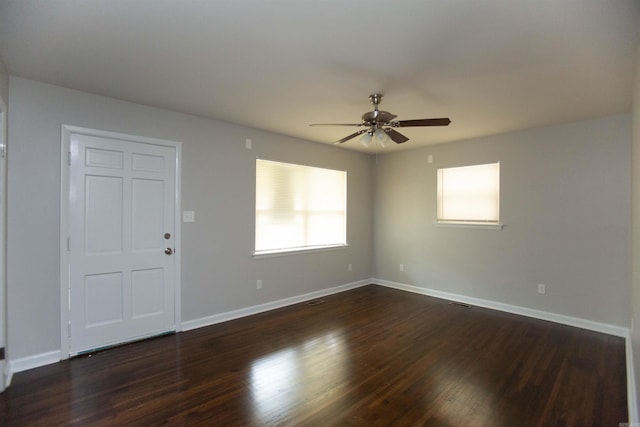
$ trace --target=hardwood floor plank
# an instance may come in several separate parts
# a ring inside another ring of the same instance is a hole
[[[627,421],[625,344],[622,338],[476,307],[464,308],[442,300],[373,285],[329,296],[313,306],[304,303],[200,329],[131,344],[16,374],[12,386],[0,395],[0,425],[105,425],[328,426],[432,426],[614,426]]]

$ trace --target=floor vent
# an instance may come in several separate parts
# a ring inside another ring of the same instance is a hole
[[[325,303],[325,300],[319,299],[315,299],[317,300],[312,300],[307,302],[306,304],[310,306],[313,306]]]
[[[468,309],[472,307],[471,305],[465,303],[454,301],[449,302],[450,305],[455,305],[464,308]]]

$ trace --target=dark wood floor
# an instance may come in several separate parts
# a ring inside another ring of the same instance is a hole
[[[625,345],[621,338],[475,307],[468,309],[437,299],[371,285],[325,298],[316,306],[305,303],[201,329],[140,342],[16,374],[11,387],[0,395],[0,425],[113,425],[318,426],[335,425],[358,426],[615,426],[627,420]]]

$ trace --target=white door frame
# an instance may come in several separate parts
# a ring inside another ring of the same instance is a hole
[[[171,147],[175,148],[176,155],[175,164],[175,175],[176,179],[174,227],[175,261],[175,285],[174,306],[176,332],[181,330],[181,214],[181,151],[182,143],[173,141],[131,135],[66,125],[62,125],[61,146],[60,236],[60,294],[61,346],[60,359],[66,359],[70,357],[69,323],[70,315],[69,299],[70,295],[70,255],[68,243],[70,236],[70,156],[71,134],[77,134],[116,139],[140,143]]]
[[[6,223],[7,201],[7,175],[6,171],[7,143],[7,128],[6,124],[7,110],[6,105],[2,99],[0,99],[0,204],[0,347],[4,349],[4,357],[0,362],[0,392],[4,391],[9,384],[11,374],[8,369],[8,329],[7,314],[8,310],[6,272],[6,238],[7,228]]]

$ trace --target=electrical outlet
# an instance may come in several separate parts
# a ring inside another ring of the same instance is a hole
[[[541,294],[546,294],[546,285],[544,284],[538,284],[538,293]]]
[[[262,289],[262,280],[260,279],[259,278],[256,282],[256,288],[258,289]]]
[[[400,264],[399,269],[402,273],[404,270],[404,264]]]

